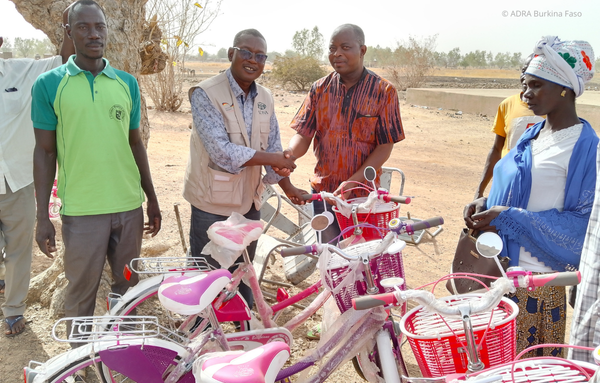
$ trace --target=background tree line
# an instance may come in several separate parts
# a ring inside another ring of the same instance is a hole
[[[43,58],[46,55],[53,55],[57,53],[57,49],[52,43],[49,38],[39,39],[35,39],[31,38],[27,39],[17,37],[13,40],[4,37],[4,41],[0,51],[5,52],[13,52],[13,57],[26,58],[34,58],[38,55]]]

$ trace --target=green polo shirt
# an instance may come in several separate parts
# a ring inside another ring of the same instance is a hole
[[[136,79],[128,73],[112,68],[105,58],[105,69],[95,77],[89,72],[80,69],[74,62],[74,55],[67,63],[38,77],[32,89],[32,120],[35,129],[55,130],[58,164],[58,194],[62,201],[61,214],[72,216],[95,215],[129,211],[140,207],[144,199],[139,172],[129,144],[129,130],[139,128],[140,118],[140,94]]]

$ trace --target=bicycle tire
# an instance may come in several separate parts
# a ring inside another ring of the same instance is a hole
[[[100,356],[96,353],[93,355],[86,355],[74,361],[67,362],[63,368],[59,368],[56,372],[46,379],[45,381],[49,383],[67,383],[75,381],[73,376],[78,373],[85,370],[88,367],[95,364],[101,364]],[[107,383],[100,374],[100,377],[90,373],[88,377],[81,377],[77,382],[92,383]]]
[[[394,349],[402,347],[395,333],[394,336],[399,342],[392,342],[392,335],[389,329],[385,333],[387,340],[383,342],[386,348],[384,354],[393,354],[399,377],[398,383],[403,375],[407,376],[406,365],[405,367],[404,361],[399,361],[397,356],[401,351],[400,349],[396,350]],[[381,378],[385,378],[382,373],[383,369],[381,363],[380,352],[376,343],[374,347],[366,356],[370,360],[366,361],[361,361],[362,359],[361,355],[355,356],[352,360],[353,365],[357,373],[363,380],[367,380],[362,370],[361,363],[374,362],[380,370],[378,374]]]

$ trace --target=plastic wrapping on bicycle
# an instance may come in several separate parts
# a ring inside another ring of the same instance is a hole
[[[427,309],[438,313],[445,316],[461,316],[461,305],[455,306],[450,306],[442,299],[436,299],[432,292],[420,290],[409,290],[403,291],[399,290],[394,292],[369,296],[364,296],[353,299],[353,305],[356,310],[363,310],[382,305],[398,305],[402,304],[408,300],[416,301]],[[496,307],[505,294],[515,291],[515,287],[512,281],[506,278],[500,278],[492,284],[492,288],[481,296],[474,296],[474,298],[469,300],[470,312],[472,314],[488,311]]]

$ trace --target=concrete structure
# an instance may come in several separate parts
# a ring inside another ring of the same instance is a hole
[[[518,89],[458,89],[446,88],[442,89],[436,88],[409,88],[407,91],[407,102],[414,105],[433,107],[454,110],[459,110],[465,113],[478,114],[484,114],[492,118],[495,116],[498,106],[502,100],[518,92]],[[580,117],[586,119],[592,126],[595,130],[600,131],[600,91],[588,91],[586,90],[583,95],[576,100],[577,106],[577,112]]]

